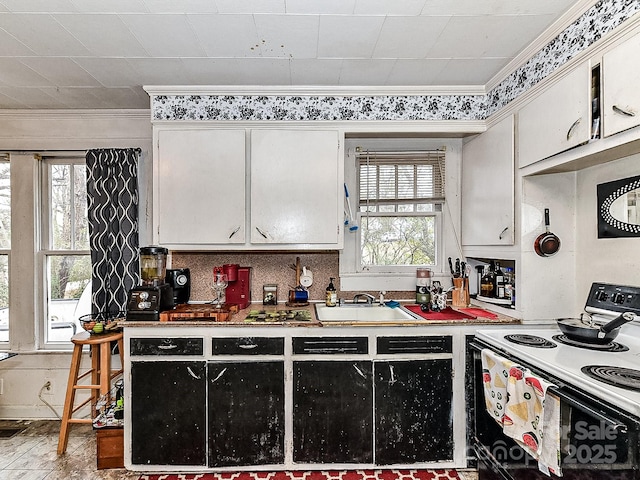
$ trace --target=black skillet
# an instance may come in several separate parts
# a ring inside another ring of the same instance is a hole
[[[614,319],[605,324],[597,322],[588,322],[580,318],[563,318],[556,320],[561,331],[568,337],[573,340],[586,343],[604,344],[609,343],[616,338],[622,325],[635,319],[636,315],[632,312],[624,312]]]

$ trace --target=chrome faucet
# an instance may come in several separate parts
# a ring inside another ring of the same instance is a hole
[[[371,304],[375,301],[375,297],[373,295],[366,293],[359,293],[355,295],[354,294],[353,301],[355,303],[360,303],[358,299],[363,298],[365,299],[367,304]]]

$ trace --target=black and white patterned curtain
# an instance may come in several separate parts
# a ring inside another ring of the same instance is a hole
[[[86,151],[89,237],[92,268],[92,313],[108,312],[113,314],[126,309],[128,291],[139,283],[138,228],[138,185],[137,178],[139,149],[99,149]]]

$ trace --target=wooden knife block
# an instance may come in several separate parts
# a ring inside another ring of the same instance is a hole
[[[452,291],[452,306],[455,307],[464,308],[468,307],[470,303],[469,288],[469,283],[468,278],[453,278],[454,289]]]

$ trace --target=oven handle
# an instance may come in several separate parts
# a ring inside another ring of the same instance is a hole
[[[614,429],[622,433],[627,433],[628,429],[628,426],[594,409],[575,398],[559,390],[563,386],[557,386],[555,387],[549,387],[548,391],[555,395],[560,399],[573,407],[578,409],[587,414],[594,417],[607,424]]]
[[[503,469],[497,461],[484,445],[482,445],[476,438],[473,443],[473,449],[479,462],[481,462],[487,467],[494,473],[500,476],[501,480],[514,480],[512,476],[507,473],[505,469]]]
[[[575,408],[602,421],[621,433],[627,433],[628,429],[627,425],[604,414],[594,409],[572,396],[560,390],[561,388],[570,389],[565,384],[555,379],[550,382],[556,385],[548,388],[551,392],[563,401]],[[501,355],[505,354],[501,352],[498,352],[483,342],[475,339],[468,345],[480,353],[483,348],[488,348]]]

